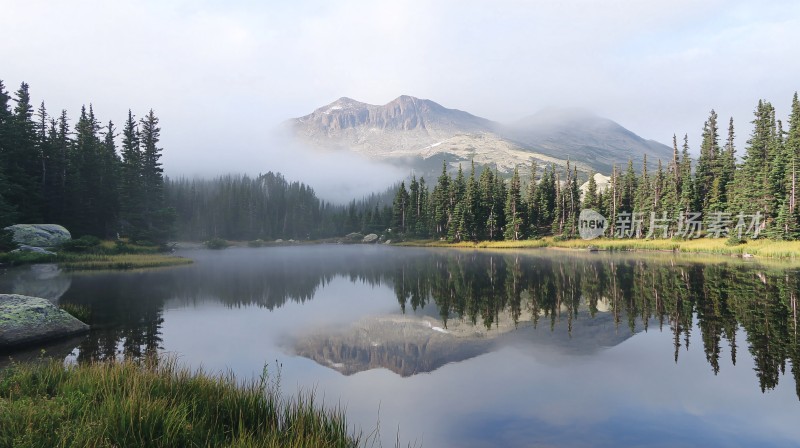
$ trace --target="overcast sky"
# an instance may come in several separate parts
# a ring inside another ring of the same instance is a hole
[[[92,103],[99,118],[121,123],[129,107],[139,117],[152,107],[161,120],[167,174],[204,174],[234,171],[256,172],[279,169],[300,177],[300,169],[290,164],[304,155],[269,138],[269,131],[286,118],[301,116],[342,96],[381,105],[405,93],[501,122],[512,122],[547,106],[582,107],[612,119],[644,137],[670,144],[672,134],[688,133],[694,150],[707,113],[714,107],[724,122],[732,115],[738,125],[740,153],[749,132],[753,109],[760,97],[772,101],[782,119],[788,114],[791,95],[800,88],[800,2],[793,0],[764,2],[705,0],[508,1],[431,0],[353,1],[68,1],[0,0],[0,78],[13,93],[21,81],[29,82],[34,102],[44,100],[51,112],[65,108],[75,118],[82,104]]]

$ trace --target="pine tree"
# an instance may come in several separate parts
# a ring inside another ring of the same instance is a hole
[[[536,191],[537,197],[537,201],[538,214],[536,226],[537,226],[537,236],[540,237],[552,233],[553,225],[558,215],[556,210],[558,203],[557,199],[558,189],[555,165],[550,165],[549,170],[546,166],[542,178]]]
[[[734,198],[732,202],[735,211],[751,214],[759,212],[766,217],[770,217],[773,200],[769,183],[770,166],[769,162],[775,137],[775,124],[774,109],[770,103],[760,100],[755,111],[754,128],[748,141],[746,151],[743,157],[741,167],[737,169],[734,178]]]
[[[636,205],[637,179],[633,166],[633,162],[629,158],[627,169],[622,180],[621,202],[620,205],[619,210],[624,212],[633,213]]]
[[[98,200],[99,209],[98,218],[98,229],[102,232],[102,236],[111,236],[115,235],[117,227],[117,222],[119,215],[119,182],[120,166],[121,162],[116,150],[115,138],[116,136],[113,122],[109,121],[107,126],[102,145],[100,149],[99,177],[98,182],[100,189]]]
[[[539,203],[537,199],[538,194],[537,171],[538,167],[534,159],[531,163],[530,176],[530,180],[527,189],[525,201],[528,213],[526,227],[526,233],[532,237],[538,237],[537,226],[540,217],[539,208]]]
[[[470,175],[467,184],[466,192],[463,204],[464,204],[460,220],[460,234],[466,239],[477,241],[478,237],[478,231],[479,223],[476,218],[480,207],[480,188],[475,173],[475,164],[472,160]]]
[[[702,142],[695,175],[695,200],[694,207],[696,211],[703,212],[709,210],[709,203],[713,200],[718,202],[721,191],[717,190],[717,198],[711,198],[710,193],[713,182],[721,175],[721,160],[719,144],[719,136],[716,112],[712,109],[708,119],[704,125]]]
[[[36,126],[33,120],[33,109],[31,103],[28,84],[23,82],[15,94],[17,103],[10,116],[6,117],[7,122],[4,126],[2,163],[5,168],[5,174],[8,186],[6,190],[6,200],[17,207],[18,214],[17,219],[21,222],[41,222],[42,194],[41,181],[42,177],[41,162],[37,140]],[[7,102],[7,96],[4,92],[2,102]]]
[[[393,216],[392,227],[401,233],[406,233],[407,229],[407,217],[409,214],[410,199],[409,194],[405,187],[404,182],[401,182],[394,199],[393,204]]]
[[[141,151],[138,125],[129,109],[127,120],[123,129],[122,138],[122,162],[120,170],[120,196],[122,227],[123,233],[135,239],[142,237],[141,231],[144,227],[143,217],[144,213],[144,192],[142,175],[143,165],[143,156]]]
[[[436,237],[443,237],[447,235],[448,227],[451,216],[450,202],[451,190],[451,180],[446,170],[446,164],[443,160],[442,168],[442,172],[438,179],[437,185],[434,188],[431,200],[431,204],[434,234]]]
[[[500,240],[503,238],[503,233],[507,224],[506,222],[504,208],[505,199],[507,195],[507,190],[505,181],[500,175],[496,167],[495,169],[494,176],[495,182],[493,196],[493,213],[497,218],[495,235],[495,239]]]
[[[555,235],[562,235],[564,231],[565,214],[564,197],[563,190],[558,173],[555,173],[555,206],[553,214],[553,219],[551,225],[551,232]]]
[[[479,232],[478,239],[494,239],[493,231],[496,229],[497,218],[494,214],[493,200],[494,188],[494,177],[493,172],[485,165],[479,178],[479,208],[475,214],[475,218]]]
[[[729,121],[728,134],[722,157],[722,165],[720,175],[720,182],[721,188],[720,201],[724,209],[730,210],[729,204],[732,195],[733,183],[736,167],[735,133],[733,117]]]
[[[689,154],[688,134],[685,134],[682,148],[682,152],[680,166],[680,177],[681,181],[678,202],[679,210],[685,213],[697,211],[694,208],[695,199],[694,198],[694,181],[692,177],[692,160]]]
[[[573,169],[567,184],[569,197],[567,198],[568,202],[569,210],[567,217],[568,217],[568,222],[569,236],[574,237],[577,233],[578,219],[580,212],[580,190],[578,184],[578,176],[577,167],[573,166]]]
[[[589,178],[587,188],[583,201],[583,209],[594,209],[598,208],[598,199],[597,184],[595,178],[595,173],[591,172]]]
[[[521,191],[521,184],[518,169],[515,167],[507,193],[505,205],[505,215],[506,225],[504,235],[505,239],[517,241],[523,238],[524,218]]]

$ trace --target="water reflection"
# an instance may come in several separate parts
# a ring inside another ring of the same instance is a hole
[[[583,355],[616,345],[642,331],[657,329],[672,334],[672,358],[679,364],[682,352],[689,349],[690,335],[699,331],[709,369],[718,374],[721,356],[729,356],[734,365],[744,348],[753,359],[760,390],[772,390],[789,367],[800,398],[800,355],[797,322],[798,271],[730,261],[707,263],[665,256],[560,253],[549,251],[487,252],[370,247],[237,248],[220,252],[197,251],[187,254],[197,260],[193,266],[144,272],[79,274],[53,276],[53,292],[63,300],[91,307],[93,331],[78,344],[77,361],[142,356],[163,350],[164,312],[214,302],[230,307],[256,306],[276,311],[288,302],[304,303],[314,298],[317,291],[338,277],[375,287],[391,287],[398,301],[397,313],[354,318],[345,326],[318,326],[289,335],[288,349],[347,375],[382,366],[403,376],[432,371],[448,363],[466,360],[509,344],[552,347],[561,353]],[[2,288],[43,288],[40,277],[31,282],[23,271],[12,271],[0,277]]]

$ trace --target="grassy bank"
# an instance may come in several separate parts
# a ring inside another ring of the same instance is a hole
[[[179,368],[172,359],[153,365],[144,365],[131,362],[104,363],[64,367],[62,363],[15,364],[0,373],[0,446],[28,447],[141,446],[172,447],[176,446],[277,447],[341,447],[358,446],[363,443],[361,436],[350,432],[341,409],[328,410],[320,407],[312,394],[299,395],[292,399],[281,398],[278,382],[264,374],[260,380],[242,385],[231,375],[216,377]]]
[[[496,241],[449,243],[441,241],[425,240],[404,242],[397,245],[410,246],[438,247],[489,248],[532,248],[549,247],[579,249],[585,249],[592,247],[602,250],[617,251],[668,251],[690,253],[701,253],[738,256],[748,254],[762,258],[791,259],[800,259],[800,241],[775,241],[762,239],[751,241],[737,245],[726,245],[726,239],[697,239],[681,241],[667,240],[609,239],[598,239],[587,241],[578,239],[559,241],[551,237],[537,240],[511,241]]]
[[[0,253],[0,263],[14,266],[23,264],[42,263],[58,263],[64,268],[70,270],[97,270],[149,268],[180,265],[193,263],[189,258],[172,256],[163,252],[165,248],[154,245],[138,245],[120,241],[102,241],[94,239],[87,240],[83,239],[73,240],[70,244],[58,249],[55,255],[30,252],[8,252]]]
[[[191,259],[163,254],[85,254],[59,253],[52,255],[24,252],[20,253],[0,253],[0,263],[14,265],[41,263],[58,263],[64,268],[70,270],[93,270],[126,269],[148,268],[181,265],[193,263]]]

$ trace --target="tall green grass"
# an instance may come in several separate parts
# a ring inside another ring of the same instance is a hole
[[[361,446],[369,440],[349,428],[341,408],[326,409],[318,403],[313,393],[301,394],[291,399],[281,398],[279,376],[263,374],[261,378],[242,385],[232,375],[212,376],[178,367],[174,359],[163,359],[157,362],[109,362],[67,367],[56,361],[14,365],[0,372],[0,446],[5,447],[201,447],[214,446],[237,447],[344,447]]]

